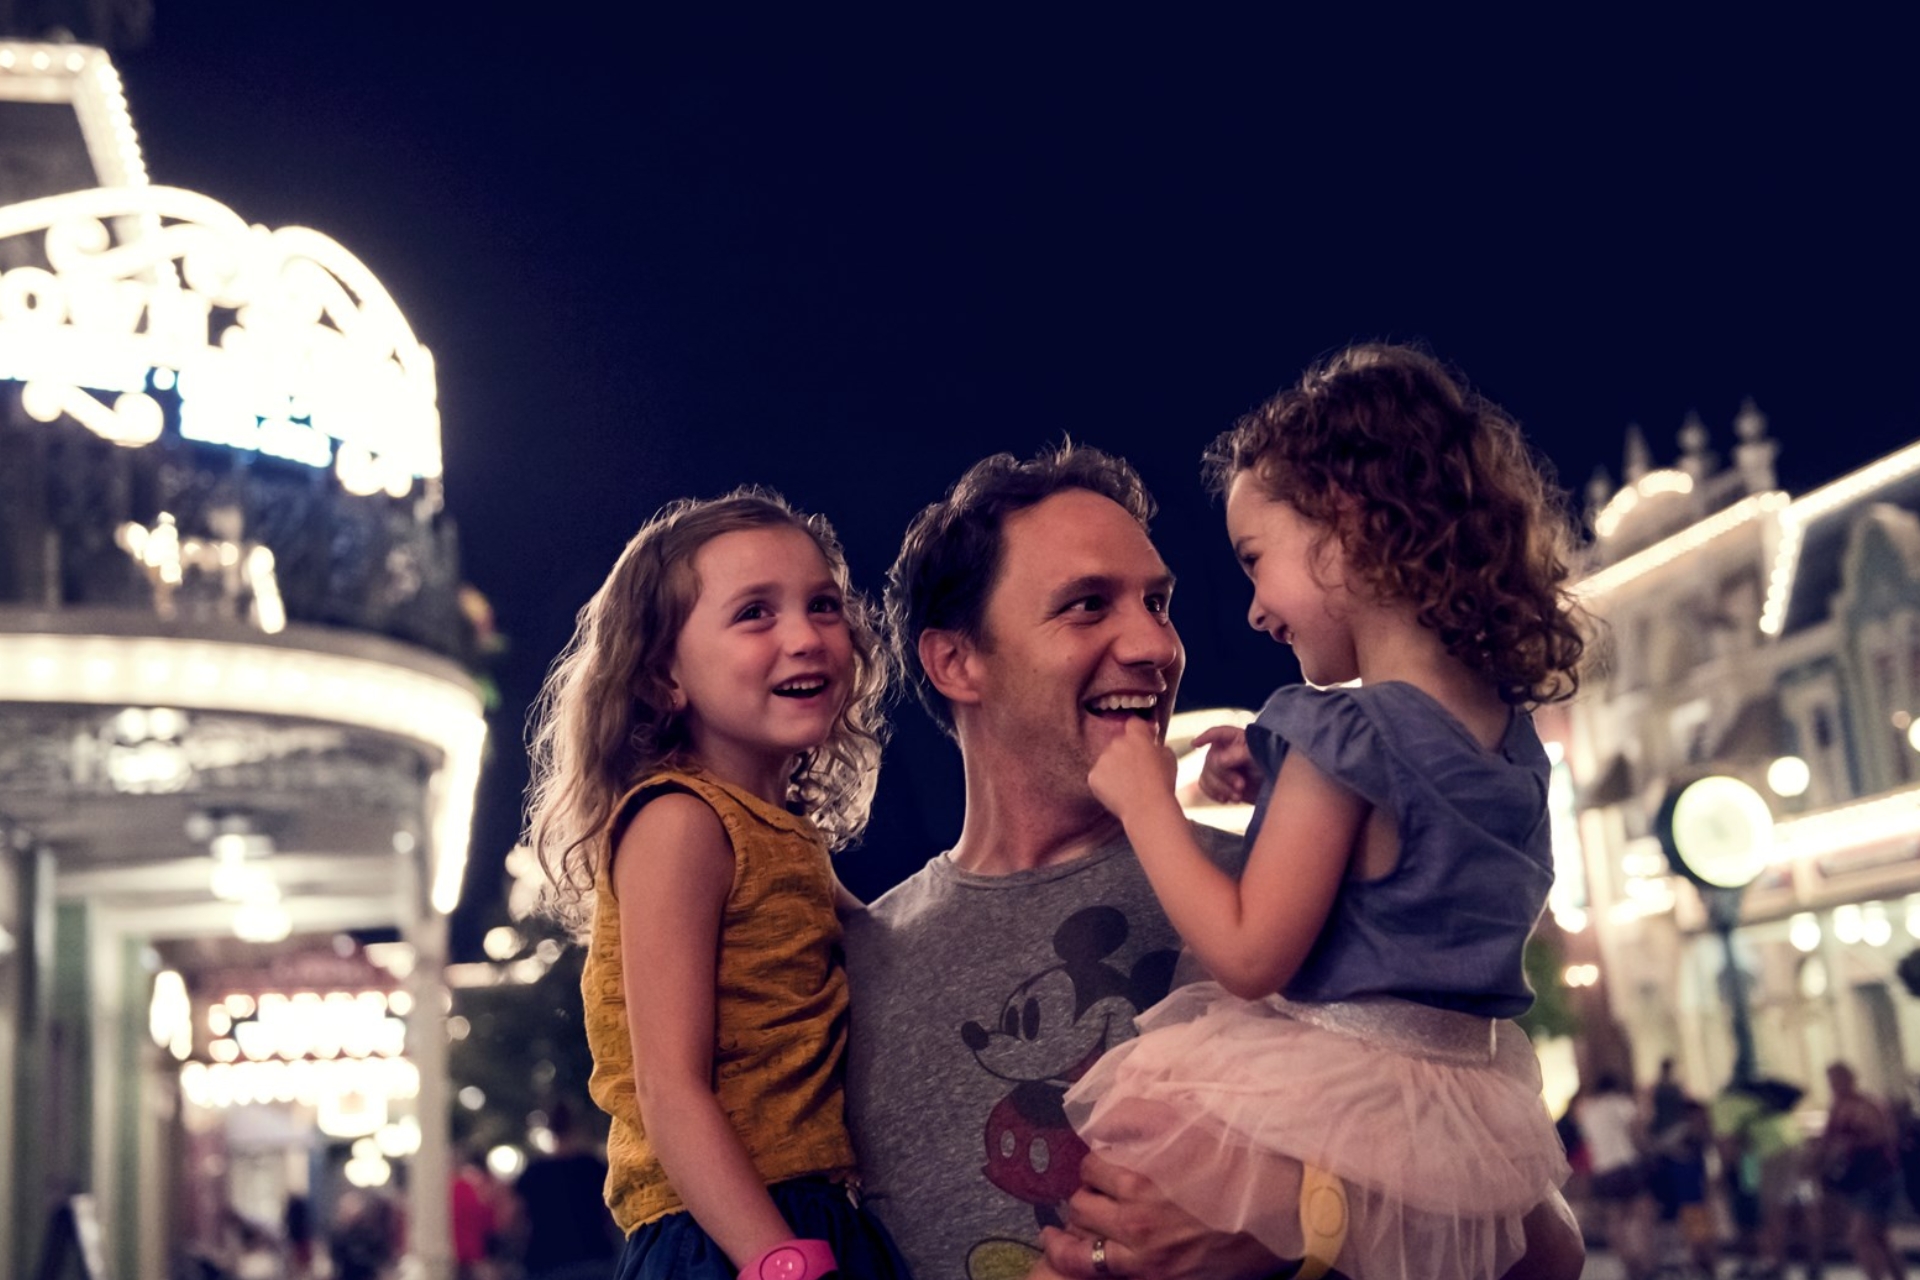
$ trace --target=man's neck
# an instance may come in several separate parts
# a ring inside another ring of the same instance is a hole
[[[1064,801],[1029,784],[1027,777],[1005,777],[1006,771],[977,768],[968,763],[966,770],[966,807],[962,832],[949,856],[957,868],[980,875],[1008,875],[1055,865],[1087,855],[1120,834],[1120,823],[1088,795]]]

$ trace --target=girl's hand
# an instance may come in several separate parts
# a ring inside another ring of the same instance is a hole
[[[1218,804],[1253,803],[1265,778],[1264,772],[1247,747],[1245,728],[1224,725],[1211,728],[1196,736],[1194,746],[1207,748],[1198,782],[1199,789],[1206,798]]]
[[[1172,800],[1176,771],[1174,754],[1161,742],[1156,726],[1144,719],[1130,718],[1123,724],[1121,736],[1109,741],[1095,761],[1088,778],[1090,788],[1101,803],[1124,821],[1128,810],[1142,801],[1160,797]]]

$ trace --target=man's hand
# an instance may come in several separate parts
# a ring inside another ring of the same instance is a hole
[[[1257,1280],[1271,1275],[1284,1264],[1251,1237],[1215,1232],[1170,1202],[1149,1179],[1090,1153],[1081,1165],[1082,1186],[1067,1203],[1069,1230],[1049,1228],[1041,1233],[1046,1262],[1059,1275],[1085,1280],[1097,1280],[1101,1275],[1151,1278],[1157,1280]],[[1098,1272],[1093,1263],[1093,1242],[1102,1241],[1106,1271]]]
[[[1121,735],[1109,741],[1095,761],[1088,778],[1089,786],[1096,798],[1111,812],[1125,820],[1129,807],[1156,796],[1172,802],[1177,763],[1172,753],[1161,741],[1153,725],[1142,719],[1130,718],[1123,723]]]
[[[1253,803],[1265,778],[1264,772],[1248,750],[1244,728],[1222,725],[1209,728],[1194,738],[1193,746],[1207,748],[1198,782],[1199,789],[1207,799],[1220,804]]]

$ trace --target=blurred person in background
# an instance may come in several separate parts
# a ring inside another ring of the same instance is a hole
[[[402,1246],[403,1226],[394,1201],[376,1192],[351,1188],[339,1197],[328,1235],[328,1250],[335,1280],[379,1280],[387,1274]]]
[[[552,1106],[547,1124],[554,1141],[553,1153],[533,1160],[515,1184],[527,1230],[524,1260],[527,1280],[606,1280],[612,1273],[621,1238],[602,1194],[609,1167],[586,1143],[578,1131],[571,1108],[562,1100]]]
[[[302,1280],[312,1274],[314,1261],[314,1237],[311,1200],[306,1195],[295,1195],[288,1198],[285,1205],[283,1223],[289,1274],[297,1280]]]
[[[236,1239],[234,1251],[232,1273],[236,1280],[282,1280],[287,1275],[285,1261],[278,1239],[265,1227],[236,1213],[233,1216]]]
[[[1920,1118],[1916,1118],[1911,1092],[1904,1090],[1901,1094],[1891,1097],[1887,1100],[1898,1135],[1898,1156],[1902,1183],[1909,1205],[1920,1211]]]
[[[1606,1245],[1620,1260],[1629,1280],[1645,1280],[1654,1273],[1652,1228],[1654,1204],[1648,1193],[1642,1150],[1642,1124],[1639,1104],[1617,1075],[1605,1071],[1598,1076],[1593,1089],[1576,1104],[1575,1115],[1590,1161],[1592,1198],[1601,1215]]]
[[[1657,1078],[1649,1090],[1649,1109],[1648,1132],[1656,1137],[1679,1123],[1684,1119],[1684,1113],[1691,1099],[1675,1077],[1675,1060],[1668,1056],[1660,1061]]]
[[[1587,1224],[1594,1216],[1591,1200],[1591,1164],[1590,1155],[1577,1121],[1578,1106],[1585,1094],[1585,1090],[1577,1089],[1567,1102],[1555,1125],[1568,1159],[1570,1176],[1563,1193],[1578,1222]]]
[[[1662,1059],[1657,1078],[1648,1093],[1646,1131],[1648,1189],[1659,1210],[1656,1236],[1662,1257],[1667,1257],[1674,1233],[1679,1235],[1690,1269],[1709,1276],[1714,1275],[1718,1231],[1710,1200],[1707,1157],[1714,1140],[1706,1107],[1688,1095],[1676,1078],[1673,1058]]]
[[[1891,1112],[1876,1099],[1859,1091],[1855,1074],[1847,1063],[1836,1061],[1826,1069],[1832,1097],[1827,1123],[1817,1146],[1823,1185],[1849,1216],[1849,1240],[1856,1263],[1870,1280],[1904,1280],[1905,1271],[1887,1236],[1888,1221],[1898,1189],[1897,1131]]]
[[[1784,1274],[1789,1226],[1799,1224],[1810,1276],[1819,1271],[1822,1253],[1818,1204],[1802,1194],[1805,1177],[1802,1135],[1791,1113],[1802,1093],[1798,1087],[1775,1079],[1732,1083],[1709,1106],[1711,1124],[1726,1173],[1742,1245],[1752,1262],[1745,1274],[1766,1279]]]
[[[457,1280],[496,1280],[502,1272],[496,1261],[497,1243],[510,1222],[510,1193],[486,1166],[484,1156],[476,1147],[464,1150],[451,1187],[451,1225]]]
[[[1646,1166],[1649,1189],[1659,1207],[1661,1222],[1670,1222],[1677,1218],[1678,1202],[1673,1193],[1672,1156],[1667,1148],[1680,1140],[1686,1106],[1691,1100],[1674,1076],[1675,1061],[1671,1057],[1662,1059],[1657,1077],[1648,1094],[1645,1129],[1650,1156]]]
[[[1685,1099],[1676,1120],[1657,1136],[1658,1156],[1661,1161],[1662,1205],[1668,1219],[1676,1224],[1690,1270],[1707,1278],[1717,1275],[1719,1228],[1710,1193],[1708,1155],[1714,1143],[1708,1109],[1697,1100]]]

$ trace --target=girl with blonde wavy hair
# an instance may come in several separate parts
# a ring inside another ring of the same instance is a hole
[[[1583,643],[1568,590],[1567,523],[1513,420],[1421,351],[1371,344],[1342,352],[1245,418],[1209,451],[1208,473],[1225,498],[1228,537],[1254,592],[1248,623],[1292,649],[1309,684],[1280,688],[1247,730],[1210,731],[1202,787],[1217,801],[1258,799],[1242,878],[1227,877],[1199,852],[1175,798],[1173,762],[1144,719],[1106,747],[1089,774],[1092,790],[1122,822],[1169,918],[1214,980],[1186,986],[1138,1019],[1143,1034],[1103,1057],[1067,1095],[1067,1114],[1095,1152],[1142,1174],[1212,1228],[1254,1234],[1275,1253],[1362,1280],[1501,1277],[1526,1252],[1526,1220],[1538,1208],[1552,1212],[1567,1169],[1527,1039],[1510,1021],[1532,1002],[1521,956],[1554,877],[1546,803],[1548,762],[1528,710],[1572,694]],[[1328,1226],[1328,1173],[1345,1193],[1343,1239]]]
[[[749,487],[715,500],[673,502],[635,534],[586,608],[536,707],[528,828],[562,918],[586,933],[585,1025],[595,1064],[589,1092],[611,1118],[607,1203],[627,1239],[617,1277],[808,1280],[834,1272],[883,1278],[907,1275],[886,1231],[847,1194],[855,1171],[841,1094],[848,1001],[836,908],[843,896],[827,852],[856,838],[866,821],[884,729],[885,659],[864,601],[852,591],[842,549],[824,518],[799,514],[773,492]]]

